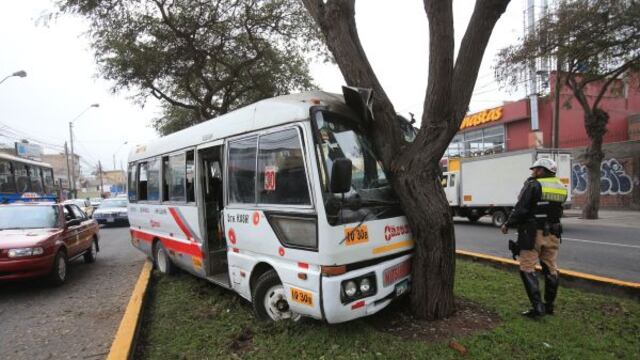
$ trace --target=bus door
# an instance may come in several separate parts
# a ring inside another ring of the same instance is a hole
[[[203,214],[206,244],[209,266],[208,275],[224,274],[228,273],[227,252],[221,216],[223,208],[223,193],[222,160],[223,146],[219,145],[199,150],[200,167],[202,176],[200,176],[203,201]]]

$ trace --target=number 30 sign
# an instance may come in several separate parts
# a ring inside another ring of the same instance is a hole
[[[276,176],[278,169],[276,166],[267,166],[265,167],[264,176],[265,176],[264,183],[264,190],[269,191],[275,191],[276,189]]]

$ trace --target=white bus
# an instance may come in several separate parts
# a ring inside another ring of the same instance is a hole
[[[410,262],[414,241],[406,220],[356,115],[363,104],[347,106],[342,96],[316,91],[264,100],[135,148],[129,158],[129,216],[132,244],[150,257],[161,273],[172,273],[176,267],[236,292],[252,303],[257,317],[264,320],[297,319],[303,316],[338,323],[376,313],[410,288]]]

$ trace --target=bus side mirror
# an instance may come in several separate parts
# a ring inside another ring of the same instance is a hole
[[[331,181],[331,193],[344,193],[349,192],[351,188],[352,176],[352,163],[350,159],[344,158],[339,158],[334,161],[332,166]]]

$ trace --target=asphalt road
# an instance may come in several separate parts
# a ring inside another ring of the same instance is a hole
[[[67,283],[60,287],[50,287],[42,281],[34,281],[0,284],[0,359],[102,359],[106,357],[136,281],[145,259],[144,255],[131,246],[127,226],[118,228],[101,228],[100,233],[100,250],[95,264],[85,264],[80,258],[69,265]]]
[[[640,235],[638,229],[623,227],[569,224],[565,223],[563,237],[557,265],[561,268],[633,282],[640,282]],[[512,258],[507,246],[508,239],[516,239],[515,230],[511,229],[509,234],[504,235],[496,228],[487,223],[481,222],[472,225],[468,221],[455,218],[456,249],[471,251],[497,256]]]

